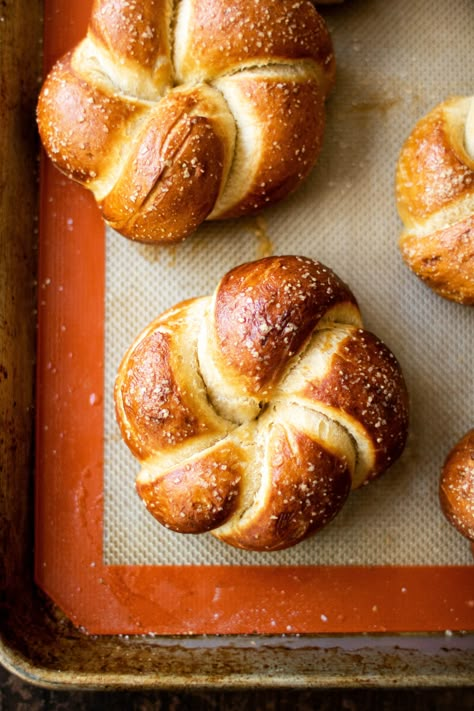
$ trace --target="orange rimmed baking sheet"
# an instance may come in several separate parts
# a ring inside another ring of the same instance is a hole
[[[421,632],[474,629],[474,568],[463,566],[168,566],[105,565],[103,561],[104,373],[105,230],[91,195],[59,174],[44,158],[41,175],[37,429],[36,527],[36,581],[77,625],[94,634],[223,634],[256,633],[261,634],[391,632]],[[45,70],[84,34],[91,2],[45,1]]]

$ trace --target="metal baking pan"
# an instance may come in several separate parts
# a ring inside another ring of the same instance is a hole
[[[37,335],[37,275],[39,199],[38,142],[34,114],[41,73],[43,2],[22,0],[6,0],[1,10],[0,64],[3,107],[0,129],[1,171],[1,250],[0,393],[2,428],[0,443],[0,532],[2,567],[0,579],[1,603],[1,663],[8,669],[26,680],[43,686],[86,689],[147,688],[165,689],[198,687],[239,689],[265,687],[431,687],[472,685],[474,670],[474,646],[472,633],[464,630],[443,630],[403,633],[362,630],[352,633],[295,632],[231,634],[208,633],[204,634],[90,634],[69,619],[60,607],[35,583],[35,533],[34,529],[35,463],[39,455],[35,431],[35,370]],[[371,2],[374,12],[381,12],[382,3]]]

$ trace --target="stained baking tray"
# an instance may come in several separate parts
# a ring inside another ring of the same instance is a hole
[[[1,126],[2,174],[2,304],[0,380],[3,426],[1,449],[2,641],[1,662],[16,673],[40,685],[89,688],[138,687],[171,688],[196,686],[239,688],[266,686],[412,686],[467,685],[473,682],[472,592],[474,579],[469,565],[342,566],[247,568],[245,580],[230,566],[214,572],[205,567],[169,568],[140,567],[141,586],[136,587],[137,566],[105,565],[102,560],[103,498],[100,457],[90,455],[103,447],[104,321],[100,311],[105,296],[103,229],[90,196],[54,172],[43,159],[41,179],[42,201],[38,201],[38,146],[33,116],[41,72],[43,9],[47,28],[61,27],[46,44],[46,65],[82,35],[90,5],[49,0],[45,3],[5,2],[2,12],[1,72],[5,111]],[[382,1],[364,3],[380,28],[388,30]],[[342,12],[358,14],[357,1],[324,12],[336,28]],[[83,446],[58,448],[60,425],[76,435]],[[351,50],[359,53],[374,27],[361,24]],[[216,608],[216,577],[221,576],[220,590],[233,590],[233,599]],[[375,106],[358,106],[359,112],[388,112],[391,103],[380,99]],[[182,609],[177,623],[169,605],[178,590]],[[39,279],[37,275],[38,225],[41,225]],[[259,243],[267,249],[261,221],[258,232]],[[71,469],[81,475],[71,490]],[[152,622],[159,607],[161,623],[155,627]],[[456,2],[446,16],[456,18]],[[136,605],[148,583],[148,596]],[[37,339],[37,310],[40,317],[40,333]],[[413,61],[403,72],[416,71]],[[61,259],[53,255],[60,244]],[[327,609],[334,613],[328,626]],[[80,351],[80,360],[68,355]],[[52,330],[63,337],[51,339]]]

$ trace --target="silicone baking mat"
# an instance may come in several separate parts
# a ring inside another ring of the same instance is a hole
[[[472,93],[474,25],[473,2],[353,2],[322,10],[332,33],[338,66],[337,81],[327,106],[327,127],[322,155],[310,178],[291,198],[254,218],[205,224],[187,242],[166,248],[133,243],[104,228],[90,195],[64,178],[43,157],[40,239],[36,533],[36,580],[76,623],[93,633],[260,633],[460,630],[474,628],[474,579],[470,546],[441,516],[437,494],[440,467],[450,447],[472,424],[474,415],[473,310],[441,300],[417,280],[402,263],[396,244],[400,227],[394,200],[394,170],[400,146],[418,118],[448,95]],[[113,381],[123,353],[141,329],[165,309],[184,298],[210,293],[221,276],[234,265],[267,254],[298,253],[325,262],[350,284],[362,308],[365,324],[387,343],[402,364],[412,400],[410,441],[401,460],[380,480],[353,494],[334,522],[315,537],[287,551],[261,554],[237,551],[209,536],[181,536],[163,529],[145,510],[133,488],[138,465],[120,439],[113,411]],[[84,34],[91,3],[48,0],[45,4],[45,70]]]

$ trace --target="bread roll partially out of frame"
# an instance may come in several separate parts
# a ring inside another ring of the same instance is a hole
[[[474,429],[470,429],[456,444],[449,453],[443,467],[440,480],[439,494],[442,511],[448,520],[461,534],[474,543]]]

